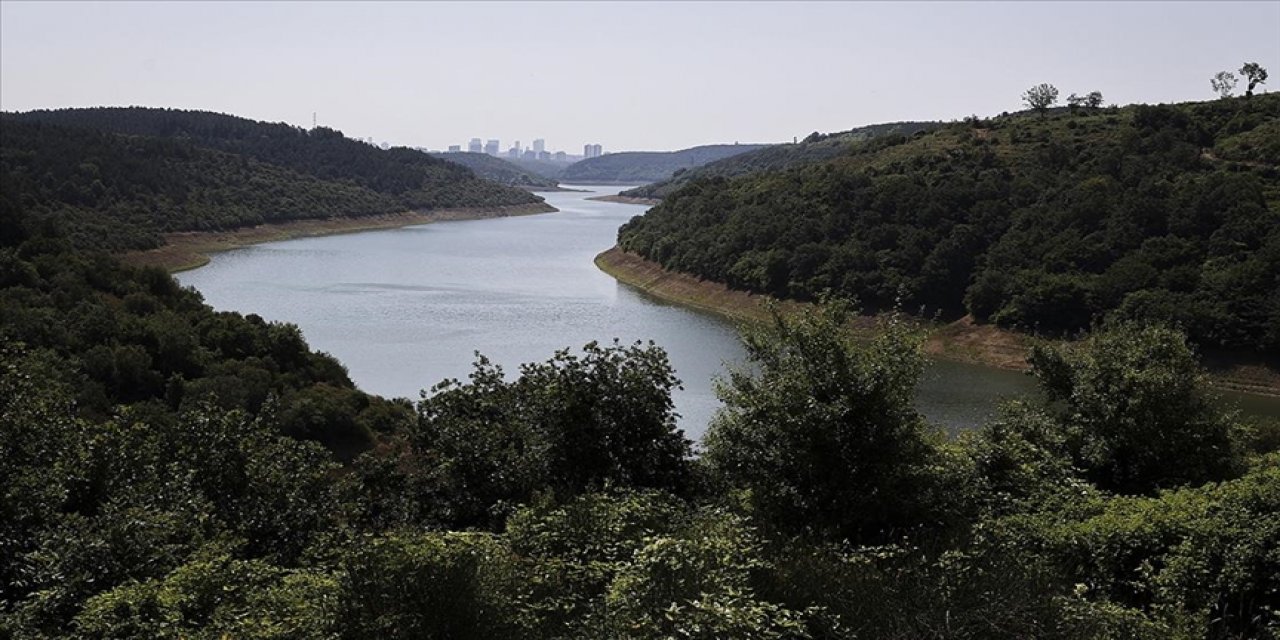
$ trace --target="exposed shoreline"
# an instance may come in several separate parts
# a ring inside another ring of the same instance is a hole
[[[650,206],[654,206],[660,203],[660,200],[651,198],[634,197],[619,195],[605,195],[586,198],[588,200],[627,204]]]
[[[172,273],[202,267],[210,261],[210,254],[256,244],[302,237],[319,236],[383,229],[388,229],[444,221],[469,220],[555,212],[556,208],[543,202],[501,207],[437,210],[368,216],[288,221],[221,231],[176,232],[164,235],[165,245],[155,249],[125,253],[120,257],[124,262],[134,265],[158,266]]]
[[[758,322],[769,318],[769,305],[776,305],[784,314],[812,307],[811,303],[775,300],[768,296],[730,289],[724,284],[700,279],[690,275],[668,271],[656,263],[614,247],[598,255],[594,260],[598,268],[621,282],[662,300],[717,314],[739,322]],[[967,317],[950,323],[920,323],[929,331],[924,347],[929,355],[947,360],[1019,371],[1030,369],[1026,358],[1035,339],[1030,336],[989,325],[978,324]],[[1248,357],[1208,354],[1203,359],[1214,385],[1224,390],[1280,398],[1280,372],[1266,364],[1261,357]],[[877,321],[876,316],[860,316],[856,321],[856,329],[871,329]]]

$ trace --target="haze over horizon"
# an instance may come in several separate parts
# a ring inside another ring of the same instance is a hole
[[[951,120],[1020,109],[1020,93],[1040,81],[1055,84],[1064,96],[1100,89],[1107,103],[1164,102],[1210,99],[1209,77],[1252,60],[1273,69],[1280,65],[1280,3],[765,3],[39,3],[8,0],[0,4],[0,110],[133,105],[209,110],[309,127],[315,111],[321,124],[357,137],[440,150],[475,137],[500,139],[502,149],[543,137],[549,149],[580,153],[585,143],[601,143],[606,151],[671,150],[712,143],[782,142],[815,131],[837,131],[871,123],[906,120]],[[1260,90],[1275,90],[1276,78]]]

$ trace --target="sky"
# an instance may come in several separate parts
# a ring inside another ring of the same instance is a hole
[[[439,150],[475,137],[500,139],[502,149],[543,137],[549,149],[580,153],[586,143],[600,143],[606,151],[670,150],[711,143],[790,141],[814,131],[833,132],[873,123],[906,120],[951,120],[1020,109],[1020,94],[1041,81],[1054,84],[1063,95],[1100,90],[1110,105],[1211,99],[1210,76],[1253,60],[1274,71],[1266,90],[1280,90],[1280,2],[892,2],[675,2],[518,2],[283,2],[0,2],[0,110],[125,105],[202,109],[309,127],[313,118],[350,136]]]

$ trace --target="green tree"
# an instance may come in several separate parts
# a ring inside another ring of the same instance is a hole
[[[1218,93],[1221,98],[1227,98],[1231,96],[1237,83],[1237,79],[1235,75],[1227,71],[1220,71],[1213,76],[1210,81],[1211,87],[1215,93]]]
[[[1250,62],[1243,65],[1239,72],[1248,82],[1245,97],[1252,97],[1254,88],[1259,84],[1264,84],[1268,76],[1267,71],[1256,62]]]
[[[1057,88],[1050,84],[1043,83],[1032,87],[1025,92],[1022,97],[1023,102],[1031,109],[1035,110],[1043,117],[1047,111],[1047,109],[1057,102],[1059,93]]]
[[[764,523],[790,533],[809,533],[861,541],[886,540],[945,518],[946,509],[935,498],[944,465],[933,444],[935,435],[914,408],[914,390],[923,366],[919,337],[900,324],[889,322],[878,335],[866,343],[851,335],[846,326],[849,310],[844,303],[829,303],[794,320],[775,315],[771,327],[748,331],[743,338],[751,368],[735,371],[718,391],[725,404],[704,437],[705,458],[713,473],[730,488],[743,490]]]
[[[1067,448],[1076,466],[1084,471],[1086,477],[1104,489],[1125,493],[1150,493],[1158,489],[1225,479],[1239,472],[1242,462],[1233,437],[1233,422],[1219,410],[1208,391],[1203,374],[1183,333],[1157,326],[1123,325],[1096,333],[1079,346],[1035,348],[1030,358],[1034,373],[1050,399],[1058,403],[1056,419],[1064,426]]]
[[[678,384],[664,351],[652,343],[603,347],[593,342],[584,347],[581,357],[563,349],[547,362],[521,365],[521,376],[512,382],[505,381],[501,369],[481,357],[467,385],[446,380],[419,404],[418,450],[440,455],[443,479],[456,497],[455,513],[459,524],[476,524],[503,516],[490,510],[528,501],[536,492],[549,492],[563,498],[607,486],[684,490],[689,482],[690,443],[677,427],[669,391]]]

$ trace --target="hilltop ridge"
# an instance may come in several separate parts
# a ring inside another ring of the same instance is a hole
[[[926,316],[972,317],[1000,326],[1060,335],[1085,330],[1101,321],[1165,321],[1183,327],[1202,345],[1275,354],[1280,351],[1280,149],[1276,145],[1280,94],[1206,102],[1014,115],[949,124],[911,135],[885,135],[847,146],[829,159],[733,177],[694,177],[619,231],[619,246],[671,269],[749,291],[808,301],[827,293],[858,299],[872,310],[898,306]]]
[[[670,152],[619,152],[583,160],[566,167],[556,176],[563,182],[576,183],[627,184],[648,183],[666,179],[677,173],[730,157],[764,148],[769,145],[735,144],[706,145]]]

